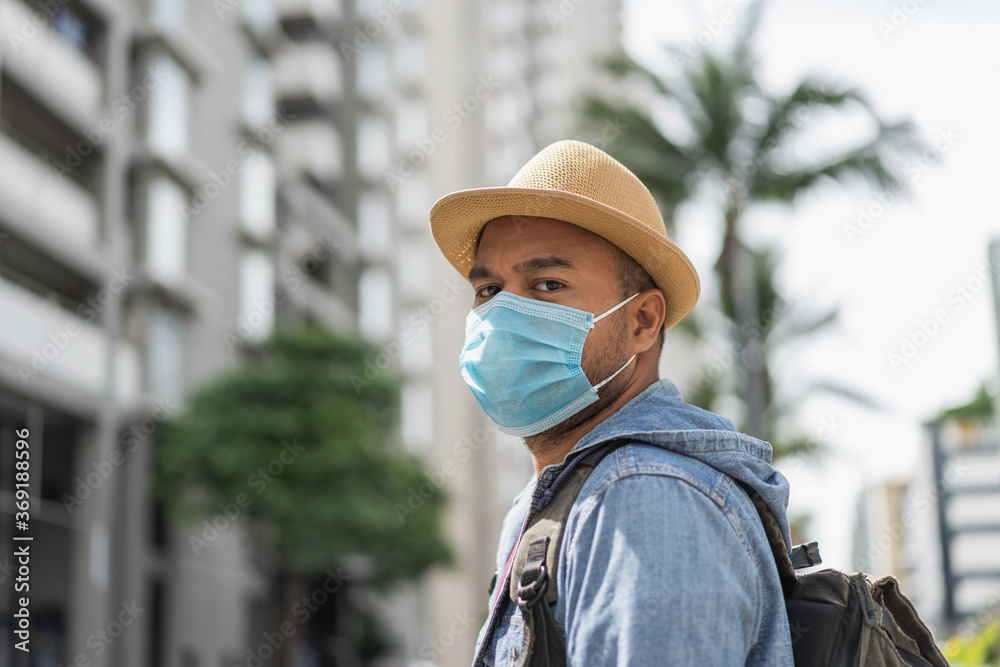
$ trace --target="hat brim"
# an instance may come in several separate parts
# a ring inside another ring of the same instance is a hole
[[[473,265],[482,228],[491,220],[506,216],[546,217],[574,224],[607,240],[628,254],[649,272],[657,287],[663,292],[666,302],[664,329],[672,327],[693,309],[700,293],[700,282],[696,271],[687,256],[670,240],[631,216],[585,196],[560,190],[534,188],[492,187],[458,191],[442,197],[431,209],[429,216],[432,235],[448,261],[465,277]]]

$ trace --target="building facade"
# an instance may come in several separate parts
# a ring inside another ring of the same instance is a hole
[[[278,663],[263,641],[274,631],[282,601],[274,564],[238,520],[203,549],[192,549],[189,531],[168,527],[150,484],[156,430],[182,407],[187,392],[252,351],[281,322],[312,322],[365,335],[405,377],[400,438],[408,449],[421,455],[452,500],[446,522],[458,563],[383,598],[369,598],[394,636],[389,665],[467,663],[485,608],[501,517],[532,471],[522,443],[495,433],[456,372],[471,289],[440,257],[427,230],[427,210],[437,197],[460,188],[504,183],[539,147],[574,133],[576,100],[599,75],[598,59],[621,48],[618,0],[540,3],[508,0],[0,0],[0,538],[9,543],[14,530],[14,434],[27,428],[32,453],[33,663],[168,667]],[[332,611],[297,648],[296,665],[358,664],[336,635],[343,622]],[[2,559],[0,664],[28,664],[11,643],[12,562]],[[580,136],[599,145],[615,137],[613,123],[597,137]]]

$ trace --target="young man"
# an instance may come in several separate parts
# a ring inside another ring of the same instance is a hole
[[[509,597],[511,561],[525,524],[566,463],[609,440],[628,440],[595,467],[570,510],[553,574],[558,582],[558,599],[551,611],[566,643],[566,663],[575,667],[614,665],[791,666],[791,642],[777,570],[755,506],[737,481],[753,488],[773,512],[788,545],[787,481],[770,466],[771,445],[737,432],[728,420],[684,403],[675,385],[657,374],[663,334],[692,310],[700,291],[697,273],[686,256],[666,236],[663,221],[650,193],[630,171],[601,151],[582,142],[562,141],[542,150],[504,187],[459,191],[442,198],[430,211],[431,230],[444,255],[472,284],[476,294],[461,357],[462,374],[486,414],[504,431],[522,437],[532,454],[536,475],[516,499],[503,524],[497,556],[498,579],[490,598],[490,615],[479,635],[474,666],[517,665],[526,662],[525,625],[521,610]]]

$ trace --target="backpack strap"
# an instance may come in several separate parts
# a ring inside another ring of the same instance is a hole
[[[613,440],[596,446],[592,451],[580,455],[569,461],[540,499],[535,513],[518,541],[511,572],[509,597],[520,608],[525,620],[524,641],[517,665],[566,665],[565,642],[559,631],[550,607],[559,597],[556,577],[563,534],[569,513],[582,487],[598,463],[614,450],[629,443],[624,440]]]
[[[785,599],[792,598],[798,585],[795,567],[787,549],[781,530],[772,512],[765,502],[755,490],[740,480],[735,480],[746,493],[753,503],[763,525],[774,560],[776,564]],[[807,558],[809,563],[814,559],[819,562],[818,544],[812,543],[813,549],[797,555],[796,559],[802,562]]]

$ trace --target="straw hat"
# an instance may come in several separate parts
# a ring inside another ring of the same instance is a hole
[[[513,178],[506,187],[492,187],[458,191],[445,196],[435,203],[429,214],[432,234],[446,258],[465,277],[473,265],[482,228],[491,220],[507,215],[546,217],[572,223],[604,238],[628,254],[647,270],[666,299],[665,329],[673,326],[692,310],[700,293],[699,277],[689,259],[666,235],[664,222],[651,194],[634,174],[607,154],[588,143],[567,140],[552,144],[533,157]]]

